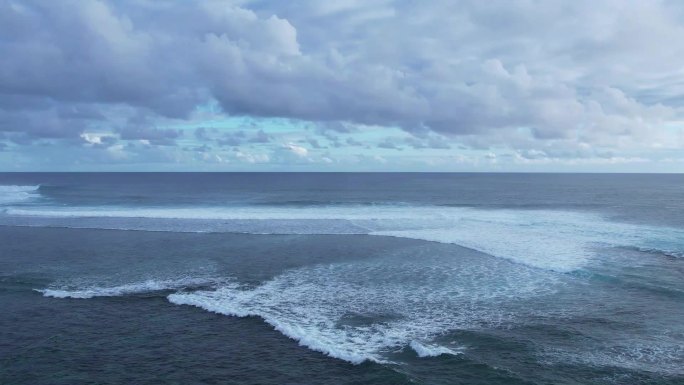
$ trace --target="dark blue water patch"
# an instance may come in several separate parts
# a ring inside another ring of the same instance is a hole
[[[98,278],[111,278],[100,283],[111,286],[153,278],[174,278],[178,272],[208,276],[231,276],[245,283],[260,283],[290,269],[313,264],[360,260],[379,256],[394,251],[426,244],[422,241],[360,235],[269,235],[153,232],[86,229],[14,227],[0,225],[0,271],[7,276],[33,275],[40,274],[46,280],[92,279],[91,284],[97,284]],[[120,277],[124,281],[117,282],[116,277]]]
[[[0,384],[118,384],[127,383],[146,384],[169,383],[218,384],[284,384],[313,383],[348,384],[415,384],[410,377],[378,364],[353,365],[321,355],[299,346],[256,319],[248,318],[240,319],[220,316],[185,307],[173,306],[162,298],[112,298],[83,301],[74,300],[58,301],[21,293],[2,297],[0,303],[6,311],[0,318],[3,333],[0,341]]]
[[[19,273],[17,274],[0,275],[0,292],[5,292],[30,291],[38,287],[45,287],[55,280],[47,274],[31,273]]]
[[[486,363],[471,358],[466,355],[443,355],[427,358],[418,358],[412,351],[406,350],[396,356],[412,364],[394,367],[397,371],[404,374],[418,384],[461,385],[487,385],[492,384],[533,385],[538,383],[526,379],[510,371],[492,366]]]
[[[643,248],[631,247],[617,247],[603,250],[601,254],[604,258],[600,263],[596,263],[588,269],[572,272],[572,275],[588,280],[616,286],[627,295],[639,299],[647,300],[652,297],[656,301],[661,297],[684,300],[684,258],[677,257],[661,250],[647,250]]]
[[[681,285],[670,285],[666,282],[652,280],[642,275],[631,275],[624,273],[617,275],[613,275],[609,273],[582,271],[573,271],[571,275],[592,281],[599,282],[604,284],[615,285],[628,292],[632,292],[636,295],[641,296],[647,295],[662,296],[674,299],[684,299],[684,290],[682,290]]]
[[[684,252],[680,251],[666,250],[656,248],[642,247],[634,247],[624,246],[620,248],[630,251],[634,251],[642,253],[649,255],[661,256],[669,259],[678,258],[684,259]]]
[[[570,360],[555,359],[551,360],[543,358],[543,348],[538,345],[538,341],[544,341],[548,344],[560,346],[569,343],[577,344],[585,340],[591,341],[591,337],[582,334],[580,330],[567,329],[562,324],[532,324],[504,330],[470,331],[455,331],[442,337],[441,341],[453,341],[466,347],[462,356],[453,357],[441,356],[436,358],[444,360],[459,360],[486,366],[490,373],[505,373],[511,383],[544,384],[579,384],[588,385],[611,384],[664,384],[673,385],[682,383],[684,379],[681,375],[664,375],[648,371],[633,370],[625,368],[574,362]],[[439,360],[430,359],[433,365],[438,365]],[[476,380],[461,383],[481,383]],[[500,382],[493,381],[489,383],[506,383],[505,380]]]

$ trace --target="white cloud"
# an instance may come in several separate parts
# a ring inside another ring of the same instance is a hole
[[[657,151],[682,149],[684,106],[684,44],[684,7],[681,3],[668,1],[628,2],[614,0],[565,2],[453,1],[410,2],[382,0],[326,2],[238,1],[175,2],[66,0],[58,2],[0,0],[0,53],[5,60],[0,61],[0,134],[23,147],[41,139],[72,141],[100,149],[114,144],[96,132],[115,131],[123,141],[148,141],[149,147],[176,146],[183,133],[156,123],[170,119],[188,121],[200,106],[219,105],[218,115],[288,118],[316,122],[331,147],[360,146],[354,136],[360,126],[370,130],[395,126],[423,138],[400,142],[376,141],[373,146],[420,149],[424,151],[455,149],[457,145],[489,151],[501,147],[528,159],[588,159],[631,158],[633,154],[654,158]],[[324,161],[315,151],[287,141],[281,148],[264,134],[260,138],[270,161],[299,163]],[[111,112],[123,110],[140,121],[129,122]],[[244,141],[229,136],[225,145],[238,146]],[[165,159],[152,151],[149,159]],[[338,141],[336,135],[350,135]],[[158,153],[176,154],[169,149]]]
[[[299,157],[306,157],[308,154],[308,150],[304,147],[296,145],[292,143],[287,143],[282,146],[283,149],[285,149],[293,154],[294,154]]]

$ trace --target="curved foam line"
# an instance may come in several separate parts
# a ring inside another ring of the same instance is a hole
[[[103,227],[115,218],[142,218],[146,221],[136,221],[137,229],[154,228],[188,231],[199,228],[204,231],[239,232],[258,234],[338,234],[363,233],[406,238],[461,245],[497,257],[539,268],[562,272],[568,272],[583,268],[596,256],[596,245],[639,247],[666,251],[673,256],[684,255],[684,230],[670,228],[612,222],[596,214],[545,210],[483,210],[460,207],[419,206],[351,206],[286,207],[275,206],[135,208],[131,207],[70,207],[66,208],[44,207],[7,208],[3,211],[10,218],[41,217],[46,221],[57,221],[61,218],[86,218],[95,228],[99,217]]]
[[[464,353],[461,351],[456,351],[446,347],[438,345],[432,344],[426,344],[413,340],[409,345],[411,349],[415,351],[418,356],[422,358],[429,357],[437,357],[443,355],[459,355]]]
[[[176,290],[185,288],[200,287],[215,284],[221,280],[210,278],[184,278],[180,279],[176,279],[156,280],[152,279],[141,282],[131,283],[115,286],[101,287],[96,286],[70,290],[57,288],[35,289],[34,290],[41,293],[46,297],[61,298],[84,299],[99,297],[112,297],[168,290]]]
[[[40,189],[41,185],[0,185],[0,193],[5,192],[9,192],[30,191],[35,191],[39,189]]]
[[[305,330],[295,325],[289,325],[264,312],[244,309],[238,306],[231,306],[225,303],[218,304],[199,296],[180,293],[169,294],[167,298],[172,304],[194,306],[210,312],[229,316],[242,317],[254,316],[262,319],[276,330],[287,337],[296,341],[299,345],[320,353],[349,362],[353,364],[360,364],[366,361],[381,363],[388,362],[374,355],[355,354],[344,350],[335,348],[334,343],[330,342],[326,344],[321,342],[322,336],[312,336]]]

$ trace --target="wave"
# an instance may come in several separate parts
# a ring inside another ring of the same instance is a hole
[[[427,344],[419,342],[415,340],[408,344],[414,352],[421,358],[430,357],[437,357],[443,355],[457,355],[464,353],[460,350],[454,350],[443,346],[432,344]]]
[[[556,315],[568,318],[575,311],[592,313],[592,305],[557,296],[573,291],[580,283],[572,276],[534,268],[473,252],[464,252],[455,257],[448,247],[424,244],[368,260],[312,265],[291,269],[257,285],[246,285],[233,278],[184,278],[141,281],[117,285],[52,286],[42,291],[43,295],[59,298],[91,298],[101,296],[117,296],[162,291],[171,304],[197,307],[207,311],[234,317],[258,317],[278,331],[306,348],[355,364],[366,362],[390,363],[407,359],[405,355],[396,353],[412,349],[419,358],[465,354],[468,350],[442,341],[454,331],[508,330],[522,324]],[[643,359],[635,354],[651,354],[643,349],[630,356],[611,358],[610,351],[621,347],[608,340],[605,349],[605,365],[630,366],[658,370],[676,361],[679,351],[669,351],[664,363],[660,363],[656,354]],[[565,354],[582,354],[586,348],[570,346]],[[563,308],[555,315],[549,304],[556,302]],[[658,349],[658,343],[652,341],[645,349]],[[619,342],[628,345],[631,339]]]
[[[310,349],[356,364],[366,361],[390,363],[393,352],[410,346],[421,357],[449,354],[458,354],[457,350],[439,346],[433,339],[450,330],[497,326],[511,321],[522,314],[518,303],[534,297],[550,295],[562,284],[557,274],[532,269],[494,258],[483,260],[474,253],[455,259],[449,254],[435,255],[434,249],[425,248],[424,254],[360,262],[310,266],[286,272],[256,287],[246,288],[235,285],[226,285],[214,290],[201,290],[188,293],[173,293],[168,296],[169,302],[180,305],[191,305],[211,312],[238,317],[260,317],[277,331]]]
[[[0,204],[8,204],[19,203],[31,200],[40,196],[38,190],[40,189],[40,185],[0,185]]]
[[[410,348],[420,357],[434,357],[445,354],[458,355],[462,349],[442,345],[432,340],[449,330],[468,329],[500,325],[520,315],[515,304],[530,298],[552,294],[561,283],[557,274],[535,271],[494,258],[483,260],[472,252],[457,260],[447,253],[435,254],[432,248],[427,247],[419,255],[415,251],[373,260],[308,266],[287,271],[257,286],[241,284],[233,279],[185,278],[141,281],[112,286],[87,285],[80,287],[57,285],[40,291],[44,296],[58,298],[86,298],[118,296],[173,290],[167,297],[169,302],[178,305],[189,305],[220,314],[239,317],[259,317],[279,332],[309,349],[356,364],[368,361],[383,363],[393,362],[396,352]]]
[[[439,216],[442,210],[436,207],[424,206],[415,206],[411,207],[390,205],[369,207],[352,205],[344,206],[301,207],[297,208],[278,206],[193,207],[165,207],[161,208],[145,207],[138,208],[128,207],[50,207],[10,208],[5,211],[7,215],[23,216],[69,218],[97,217],[102,218],[130,218],[228,220],[345,220],[390,220],[403,219],[416,220],[422,218],[426,212]]]
[[[280,206],[193,207],[29,207],[5,209],[4,223],[36,225],[40,223],[55,226],[169,231],[232,232],[259,234],[363,234],[408,238],[427,241],[456,244],[498,257],[537,268],[562,272],[576,271],[592,263],[603,247],[630,247],[665,251],[669,256],[684,256],[684,230],[672,228],[614,222],[592,213],[549,210],[479,209],[462,207],[389,205],[379,206],[341,206],[286,207]]]
[[[684,258],[684,250],[664,249],[660,248],[648,247],[637,247],[639,246],[630,248],[634,250],[645,253],[661,255],[665,257],[672,258]],[[629,249],[630,247],[626,247]]]
[[[619,367],[637,371],[665,373],[671,376],[684,376],[684,348],[680,341],[663,338],[657,341],[645,340],[628,341],[630,344],[620,345],[598,346],[591,349],[584,349],[580,351],[576,349],[548,348],[542,350],[544,362],[556,364],[560,363],[567,364],[590,365],[596,367]]]
[[[222,281],[212,278],[179,278],[177,279],[164,279],[160,280],[152,279],[140,282],[130,283],[114,286],[95,286],[76,288],[55,287],[43,289],[33,289],[41,293],[46,297],[60,298],[87,299],[98,297],[113,297],[156,292],[172,290],[205,288],[216,284]]]

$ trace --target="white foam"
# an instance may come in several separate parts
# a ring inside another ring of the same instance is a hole
[[[135,229],[145,228],[178,231],[235,231],[259,234],[338,234],[361,233],[408,238],[462,245],[491,255],[538,268],[564,272],[580,269],[597,257],[597,246],[623,246],[666,251],[675,256],[684,254],[684,230],[669,228],[611,222],[596,214],[547,210],[487,210],[459,207],[377,205],[373,206],[346,206],[286,207],[276,206],[135,208],[129,207],[41,207],[7,208],[4,213],[15,218],[39,217],[65,221],[74,218],[89,218],[87,226],[97,226],[97,217],[105,228],[110,225],[105,219],[130,217]],[[171,226],[156,220],[175,220]]]
[[[366,361],[387,362],[392,352],[411,345],[412,341],[425,341],[414,344],[419,355],[458,354],[455,350],[437,346],[430,340],[449,330],[495,326],[514,318],[521,313],[509,306],[523,299],[553,293],[558,282],[558,275],[514,265],[492,258],[483,263],[477,257],[460,259],[451,256],[417,255],[410,259],[392,258],[359,262],[312,266],[289,271],[255,288],[243,288],[236,285],[227,285],[215,290],[175,293],[168,296],[169,301],[175,304],[196,306],[209,311],[232,316],[259,316],[277,330],[305,347],[356,364]]]
[[[328,219],[351,220],[395,220],[400,219],[413,220],[420,219],[427,209],[435,215],[439,215],[439,211],[432,207],[424,207],[416,211],[399,206],[386,206],[369,209],[365,206],[339,207],[313,207],[302,208],[280,207],[180,207],[158,208],[104,207],[61,207],[50,207],[14,208],[6,210],[6,214],[20,216],[57,217],[71,218],[76,217],[132,218],[175,219],[204,219],[227,220],[315,220]]]
[[[30,200],[39,197],[38,189],[41,187],[38,185],[0,185],[0,204],[5,204],[18,203]]]
[[[61,298],[85,299],[97,297],[111,297],[145,293],[166,290],[175,290],[190,287],[194,287],[210,285],[216,283],[217,279],[201,278],[179,278],[177,279],[164,279],[160,280],[150,279],[145,281],[125,284],[114,286],[98,286],[84,287],[73,289],[55,287],[43,289],[35,289],[40,292],[46,297]]]
[[[458,355],[464,353],[460,350],[454,350],[441,345],[422,343],[415,340],[410,343],[411,350],[412,348],[419,357],[423,358],[428,357],[437,357],[443,355]]]
[[[578,269],[585,265],[592,256],[591,244],[592,240],[579,234],[574,224],[579,219],[589,223],[588,215],[539,211],[517,211],[502,210],[498,211],[485,211],[477,213],[471,211],[461,217],[457,224],[443,228],[377,231],[370,234],[409,238],[445,243],[453,243],[534,267],[564,272]]]
[[[445,243],[453,243],[529,266],[561,272],[574,271],[585,266],[598,256],[601,247],[619,247],[630,246],[640,248],[666,249],[674,256],[684,251],[684,231],[679,229],[610,222],[595,214],[541,210],[467,210],[457,221],[445,227],[426,228],[422,229],[376,231],[370,234],[417,239]]]

